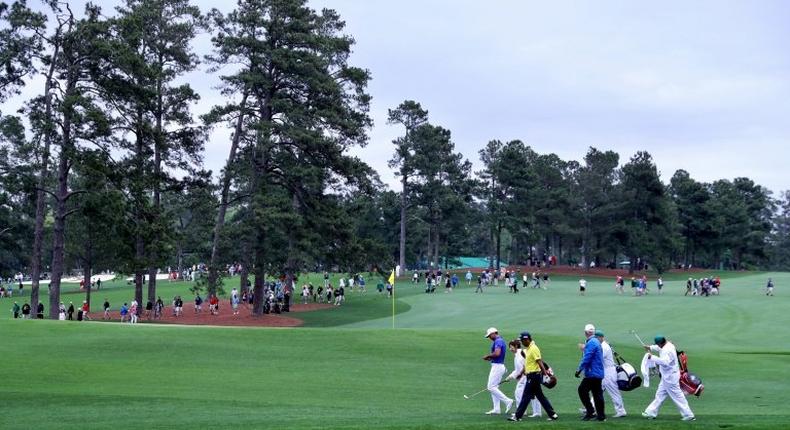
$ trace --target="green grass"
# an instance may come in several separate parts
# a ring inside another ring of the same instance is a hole
[[[623,394],[630,417],[605,423],[606,428],[696,428],[790,428],[790,392],[785,382],[790,376],[789,296],[782,295],[790,281],[790,273],[728,276],[719,298],[683,297],[683,281],[668,281],[663,296],[632,297],[614,295],[611,280],[590,280],[587,297],[578,297],[576,277],[555,277],[548,290],[523,289],[520,295],[509,294],[503,286],[475,295],[472,287],[463,287],[450,294],[423,295],[422,287],[399,281],[397,330],[391,330],[391,302],[375,293],[375,282],[368,278],[368,294],[350,293],[346,306],[299,315],[309,327],[294,329],[225,328],[9,320],[10,301],[0,299],[0,358],[4,375],[0,390],[0,429],[61,428],[425,428],[477,429],[482,428],[603,428],[599,423],[578,423],[576,381],[572,375],[580,354],[576,348],[584,323],[592,322],[605,331],[616,349],[634,362],[642,354],[628,329],[636,329],[646,338],[660,331],[688,352],[692,371],[702,377],[707,389],[701,398],[689,399],[699,421],[683,424],[673,404],[666,402],[657,421],[649,422],[638,416],[654,395],[654,387]],[[489,366],[479,358],[489,350],[482,331],[493,324],[509,339],[528,328],[559,376],[559,387],[546,392],[562,418],[557,422],[505,423],[503,417],[483,416],[491,401],[485,393],[467,401],[462,396],[483,388]],[[112,302],[130,299],[132,290],[120,284],[94,296],[99,304],[106,294]],[[185,296],[189,283],[163,283],[160,288],[164,300],[179,292]],[[777,297],[766,297],[760,293],[767,276],[775,278]]]

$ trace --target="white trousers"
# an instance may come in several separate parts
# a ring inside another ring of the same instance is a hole
[[[604,390],[609,396],[614,406],[615,414],[621,415],[626,413],[621,393],[617,383],[617,375],[616,368],[613,367],[605,369],[604,379],[602,381],[602,386]]]
[[[506,368],[504,364],[492,363],[489,375],[487,386],[488,391],[490,392],[493,404],[493,411],[497,413],[500,412],[500,402],[504,402],[507,403],[512,401],[498,388],[503,376],[506,372]]]
[[[527,381],[526,376],[521,376],[518,380],[515,390],[514,395],[514,399],[516,402],[520,402],[522,398],[523,394]],[[542,410],[540,403],[536,398],[532,398],[530,405],[534,415],[541,416]]]
[[[671,398],[677,407],[682,417],[693,417],[694,415],[689,406],[685,396],[679,385],[679,381],[669,384],[662,380],[659,384],[654,400],[651,402],[645,410],[646,413],[652,416],[657,416],[660,407],[667,397]]]

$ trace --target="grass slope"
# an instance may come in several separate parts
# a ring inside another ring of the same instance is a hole
[[[629,417],[607,422],[605,428],[788,428],[790,392],[784,382],[790,375],[790,338],[784,329],[790,322],[782,286],[790,284],[790,274],[773,274],[779,296],[770,298],[759,293],[767,274],[728,278],[722,296],[709,298],[683,297],[681,281],[668,283],[665,296],[629,297],[613,295],[611,281],[590,281],[589,296],[578,297],[575,278],[556,278],[547,291],[526,289],[516,297],[500,286],[476,296],[468,286],[449,294],[427,295],[403,282],[399,290],[398,330],[389,330],[391,303],[373,291],[350,297],[349,306],[311,313],[306,323],[336,327],[287,329],[221,328],[9,320],[6,314],[0,322],[0,358],[5,373],[0,389],[0,429],[54,428],[346,428],[445,428],[460,429],[534,427],[558,429],[602,427],[599,423],[578,423],[577,381],[571,376],[579,357],[575,344],[580,341],[582,324],[592,321],[605,331],[616,349],[634,362],[642,354],[627,329],[636,328],[647,338],[660,331],[690,353],[690,366],[707,384],[704,397],[689,399],[699,421],[682,424],[672,403],[666,403],[657,422],[647,422],[638,415],[652,398],[653,388],[624,393]],[[491,405],[486,393],[467,401],[462,396],[483,388],[489,366],[480,359],[490,346],[481,333],[490,325],[497,326],[508,339],[524,328],[532,331],[545,356],[559,374],[560,384],[547,393],[562,417],[558,422],[505,423],[503,418],[482,415]],[[186,288],[186,283],[160,287],[168,293]],[[131,290],[120,286],[112,293],[127,298]],[[1,299],[0,306],[7,315],[8,299]]]

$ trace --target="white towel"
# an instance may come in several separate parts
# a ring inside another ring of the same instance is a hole
[[[641,364],[641,371],[643,382],[643,387],[649,387],[650,369],[656,367],[656,363],[652,360],[649,359],[651,353],[646,353],[643,358]]]

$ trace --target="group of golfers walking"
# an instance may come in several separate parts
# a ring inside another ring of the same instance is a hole
[[[528,407],[533,408],[530,417],[541,417],[544,410],[549,420],[557,420],[558,416],[543,391],[543,387],[553,388],[557,381],[553,371],[543,359],[540,350],[529,332],[521,332],[518,338],[506,343],[496,328],[492,327],[486,331],[485,337],[492,341],[490,353],[482,357],[491,364],[487,386],[494,406],[486,414],[493,415],[510,412],[515,406],[515,411],[508,417],[508,421],[521,421]],[[606,421],[607,417],[604,399],[604,391],[608,394],[614,407],[614,417],[619,418],[627,415],[618,383],[618,370],[613,349],[606,340],[604,333],[588,323],[584,328],[585,342],[578,345],[582,355],[574,376],[581,379],[578,389],[579,398],[583,407],[580,411],[584,421]],[[643,360],[658,368],[661,376],[655,397],[642,414],[644,418],[655,419],[661,405],[667,397],[671,398],[678,408],[684,421],[695,420],[694,416],[680,387],[680,369],[674,345],[661,335],[655,337],[655,345],[645,345],[646,354]],[[513,400],[500,390],[500,385],[511,380],[517,381]],[[506,373],[505,360],[508,349],[513,354],[514,370],[503,379]]]

